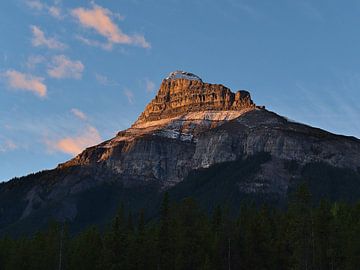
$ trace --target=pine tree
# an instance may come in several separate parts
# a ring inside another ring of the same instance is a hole
[[[71,247],[71,251],[69,259],[69,269],[84,270],[97,270],[102,268],[101,259],[103,245],[102,244],[102,239],[96,227],[92,227],[80,234],[73,242]]]
[[[160,211],[160,224],[158,240],[159,250],[159,269],[164,270],[168,270],[173,269],[172,263],[171,260],[171,248],[170,227],[169,222],[170,224],[169,207],[169,194],[166,192],[164,195]]]
[[[311,208],[311,196],[308,189],[306,185],[300,185],[294,196],[293,200],[289,206],[289,223],[288,230],[289,244],[292,251],[292,260],[291,264],[293,269],[306,270],[312,269],[313,260],[312,259],[314,247],[313,242],[313,222]]]

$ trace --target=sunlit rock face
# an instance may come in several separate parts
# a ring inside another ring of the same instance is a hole
[[[164,79],[156,96],[146,107],[144,111],[136,122],[135,125],[151,121],[169,118],[191,112],[216,111],[238,111],[255,108],[255,105],[251,99],[249,91],[239,91],[234,93],[228,88],[222,85],[205,83],[197,76],[193,74],[184,72],[173,72],[165,79]]]

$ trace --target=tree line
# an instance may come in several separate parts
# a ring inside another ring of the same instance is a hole
[[[185,199],[179,203],[171,203],[168,194],[164,195],[158,219],[145,223],[144,212],[133,214],[120,207],[111,224],[102,232],[95,225],[74,236],[70,236],[66,224],[51,223],[46,231],[39,232],[34,235],[15,239],[8,237],[0,238],[0,270],[30,270],[55,269],[98,270],[102,269],[157,270],[224,269],[229,270],[234,269],[255,270],[272,269],[276,270],[287,269],[311,270],[360,269],[360,204],[331,203],[325,200],[316,205],[312,204],[310,192],[302,185],[296,192],[285,209],[277,209],[265,206],[242,205],[238,216],[234,217],[223,207],[219,206],[209,214],[201,210],[191,198]]]

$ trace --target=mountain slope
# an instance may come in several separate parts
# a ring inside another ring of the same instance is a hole
[[[216,198],[212,204],[225,201],[230,191],[229,203],[235,206],[244,198],[267,198],[274,203],[286,200],[287,193],[300,181],[308,181],[313,189],[321,196],[328,195],[334,199],[343,199],[348,197],[355,201],[358,195],[350,196],[346,187],[340,195],[335,194],[343,183],[357,192],[360,185],[359,179],[360,161],[360,140],[350,137],[335,135],[319,129],[290,121],[253,103],[249,92],[242,90],[234,93],[223,85],[205,83],[196,75],[185,72],[174,72],[164,79],[156,96],[147,106],[136,122],[129,129],[120,132],[112,139],[87,149],[73,159],[60,165],[54,170],[46,171],[10,181],[0,185],[0,231],[17,231],[27,223],[30,231],[46,223],[49,217],[59,220],[68,220],[77,228],[93,223],[103,223],[115,210],[120,200],[130,209],[148,208],[149,213],[158,202],[162,192],[167,189],[178,199],[188,195],[193,195],[203,201],[204,207],[208,206],[207,201]],[[342,178],[340,171],[347,176],[343,180],[330,180],[334,187],[328,189],[326,179],[322,179],[323,175],[315,173],[332,171],[338,178]],[[215,171],[219,171],[219,177],[203,176]],[[321,193],[321,187],[317,183],[317,178],[324,187],[325,192]],[[256,158],[265,154],[269,158]],[[223,184],[227,187],[223,189],[217,188]],[[248,162],[253,165],[246,170]]]

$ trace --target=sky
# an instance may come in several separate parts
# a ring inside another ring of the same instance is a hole
[[[344,1],[326,0],[280,0],[276,1],[260,0],[100,0],[94,1],[46,0],[13,0],[0,2],[0,181],[42,170],[53,168],[78,154],[82,149],[113,137],[118,131],[128,128],[136,119],[150,100],[154,97],[161,82],[171,71],[182,70],[194,73],[207,82],[223,84],[233,90],[246,89],[250,91],[254,102],[293,120],[325,129],[338,134],[360,137],[360,2],[353,0]]]

